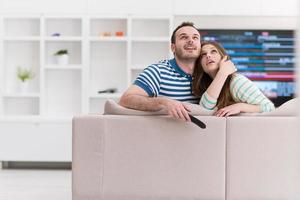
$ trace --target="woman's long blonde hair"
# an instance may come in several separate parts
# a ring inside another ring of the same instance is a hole
[[[193,79],[192,86],[193,94],[198,97],[201,97],[207,89],[212,82],[213,80],[208,74],[204,72],[201,62],[202,57],[201,54],[196,62],[196,63],[193,74]],[[235,103],[230,92],[230,82],[232,78],[232,74],[227,77],[227,78],[223,86],[219,96],[217,100],[217,105],[218,109],[222,108]],[[227,56],[229,60],[229,56],[226,52],[225,50],[219,43],[211,41],[205,41],[201,43],[201,48],[206,45],[212,45],[217,49],[220,54],[222,59],[225,56]]]

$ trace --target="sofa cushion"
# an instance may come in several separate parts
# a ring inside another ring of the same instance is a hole
[[[270,112],[258,113],[243,113],[238,116],[296,116],[300,113],[298,113],[299,105],[299,98],[295,98],[286,102],[280,106],[278,107],[274,110]]]
[[[143,111],[131,109],[126,108],[118,104],[118,103],[111,99],[110,99],[106,101],[104,109],[104,114],[107,115],[135,115],[139,116],[156,115],[167,115],[166,111],[164,110],[157,111],[153,112],[149,111]],[[298,114],[299,102],[299,98],[295,98],[286,102],[280,106],[275,109],[274,111],[262,113],[242,113],[237,116],[297,116]],[[208,110],[207,110],[196,104],[187,103],[183,103],[185,104],[191,108],[191,110],[190,114],[194,115],[209,116],[213,115],[214,111]]]
[[[118,104],[118,103],[111,99],[110,99],[106,101],[104,108],[104,115],[136,115],[140,116],[151,115],[167,115],[166,111],[164,110],[157,111],[153,112],[149,111],[143,111],[131,109],[126,108]],[[187,103],[183,103],[186,104],[189,108],[190,106],[191,111],[190,114],[193,115],[209,116],[213,114],[214,111],[207,110],[196,104]]]

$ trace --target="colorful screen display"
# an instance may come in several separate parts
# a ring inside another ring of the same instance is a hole
[[[220,30],[215,29],[213,30],[200,30],[202,40],[210,40],[219,42],[226,50],[237,67],[239,73],[243,74],[255,82],[260,89],[274,102],[275,106],[278,106],[295,96],[295,39],[293,30]]]

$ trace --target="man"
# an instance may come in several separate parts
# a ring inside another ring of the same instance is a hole
[[[198,103],[199,99],[192,94],[192,75],[196,61],[199,57],[201,48],[199,31],[194,27],[193,23],[188,22],[184,22],[174,30],[171,39],[171,49],[174,55],[174,59],[164,61],[148,66],[138,77],[133,84],[121,97],[119,104],[125,107],[145,111],[157,111],[162,109],[166,110],[169,115],[177,119],[180,119],[184,121],[192,121],[187,113],[191,110],[182,102]]]

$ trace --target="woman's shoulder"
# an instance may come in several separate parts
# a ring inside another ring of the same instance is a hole
[[[230,89],[233,91],[237,91],[240,87],[244,86],[248,86],[253,85],[253,82],[248,78],[244,75],[239,73],[236,73],[232,75],[232,78],[230,84]]]
[[[231,84],[233,84],[237,82],[251,82],[251,80],[244,75],[239,73],[235,73],[232,75]]]
[[[235,73],[232,75],[232,79],[249,79],[244,75],[239,73]]]

